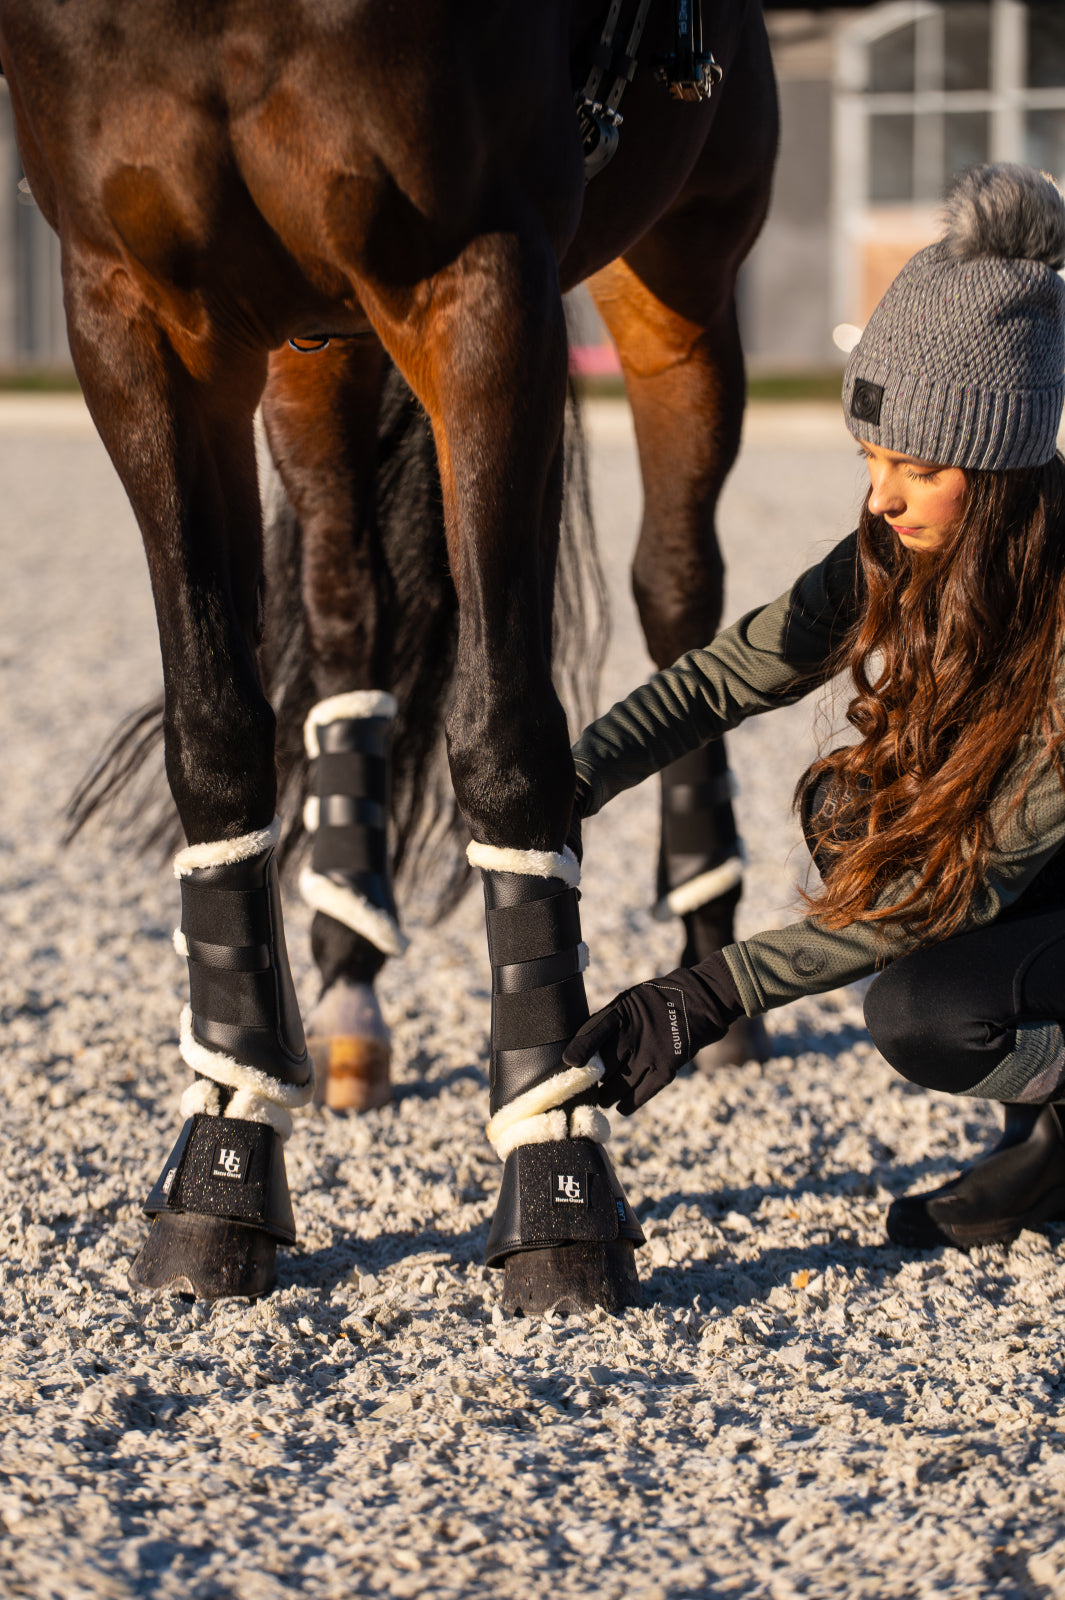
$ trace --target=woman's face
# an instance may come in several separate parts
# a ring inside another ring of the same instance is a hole
[[[962,469],[925,462],[861,441],[861,451],[867,463],[871,486],[869,509],[872,514],[881,515],[906,547],[923,552],[935,550],[958,521],[968,480]]]

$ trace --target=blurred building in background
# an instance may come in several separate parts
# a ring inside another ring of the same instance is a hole
[[[741,282],[741,317],[749,363],[753,373],[802,373],[838,367],[843,360],[831,334],[841,324],[860,327],[903,261],[937,232],[937,205],[953,173],[985,160],[1025,161],[1065,181],[1065,0],[908,0],[804,10],[765,1],[780,89],[782,136],[772,209]],[[56,241],[35,206],[20,203],[18,166],[6,89],[0,89],[0,375],[68,370]],[[570,319],[586,370],[609,370],[613,355],[586,298],[576,298]]]
[[[766,7],[780,89],[782,136],[771,213],[743,277],[741,314],[752,371],[810,370],[840,362],[831,331],[841,323],[861,327],[907,257],[938,235],[938,205],[953,174],[968,166],[988,160],[1026,162],[1065,181],[1065,3],[1061,0],[962,0],[890,0],[870,7],[811,11]]]

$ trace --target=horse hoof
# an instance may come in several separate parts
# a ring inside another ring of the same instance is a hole
[[[276,1239],[260,1229],[224,1219],[189,1213],[165,1213],[155,1216],[148,1237],[129,1270],[128,1279],[134,1288],[212,1300],[229,1297],[257,1298],[269,1292],[275,1282]]]
[[[607,1243],[581,1242],[522,1251],[508,1257],[504,1263],[503,1308],[508,1316],[539,1315],[551,1311],[561,1314],[581,1313],[598,1307],[614,1313],[643,1303],[634,1257],[634,1244],[630,1240],[620,1239]]]
[[[316,1066],[316,1102],[338,1112],[365,1112],[388,1104],[392,1096],[390,1073],[391,1048],[389,1031],[382,1017],[372,985],[339,979],[323,994],[308,1020],[308,1047]]]
[[[334,1037],[311,1037],[307,1044],[315,1063],[316,1079],[315,1102],[336,1111],[365,1112],[388,1104],[392,1097],[390,1070],[391,1051],[388,1045],[379,1040],[346,1036]]]
[[[770,1042],[761,1016],[739,1018],[721,1039],[699,1051],[693,1061],[698,1071],[710,1074],[721,1067],[740,1066],[751,1062],[763,1064],[771,1058]]]

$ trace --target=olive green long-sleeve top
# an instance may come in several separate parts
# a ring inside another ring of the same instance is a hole
[[[572,748],[583,814],[595,814],[609,799],[753,716],[796,701],[829,680],[832,658],[863,603],[855,533],[807,571],[777,600],[742,617],[705,648],[694,650],[641,686],[588,727]],[[782,929],[766,931],[727,947],[723,953],[748,1015],[756,1015],[804,994],[823,992],[872,973],[915,946],[898,925],[856,922],[834,931],[810,915]],[[964,931],[990,923],[1021,894],[1065,841],[1065,793],[1037,730],[1033,730],[992,800],[995,843],[982,892],[972,901]],[[1006,814],[1021,779],[1034,766],[1024,805]],[[883,904],[901,898],[909,885],[904,879],[883,895]]]

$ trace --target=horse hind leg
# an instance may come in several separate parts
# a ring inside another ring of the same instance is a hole
[[[316,703],[305,721],[306,749],[311,765],[310,791],[304,813],[305,826],[312,839],[311,862],[302,869],[299,882],[302,899],[316,911],[312,931],[312,950],[322,978],[322,993],[308,1020],[308,1046],[315,1061],[319,1102],[337,1111],[368,1111],[391,1100],[390,1040],[373,987],[373,978],[388,955],[402,955],[409,943],[398,922],[387,853],[390,725],[398,708],[391,694],[371,690],[347,692]]]
[[[393,896],[387,845],[392,725],[397,709],[393,695],[379,686],[387,675],[386,585],[374,514],[377,427],[385,369],[384,354],[374,345],[336,345],[311,356],[285,349],[272,355],[262,411],[270,450],[290,504],[275,517],[267,540],[268,607],[281,608],[301,606],[304,652],[314,696],[299,734],[310,773],[303,819],[311,841],[311,861],[300,874],[301,897],[314,909],[310,943],[322,987],[308,1019],[308,1043],[316,1068],[318,1101],[337,1111],[367,1111],[391,1099],[391,1042],[373,984],[386,959],[406,949]],[[289,697],[280,692],[282,748],[292,742],[286,722],[292,718]],[[269,630],[266,655],[269,676],[283,679],[291,664],[271,668]]]

